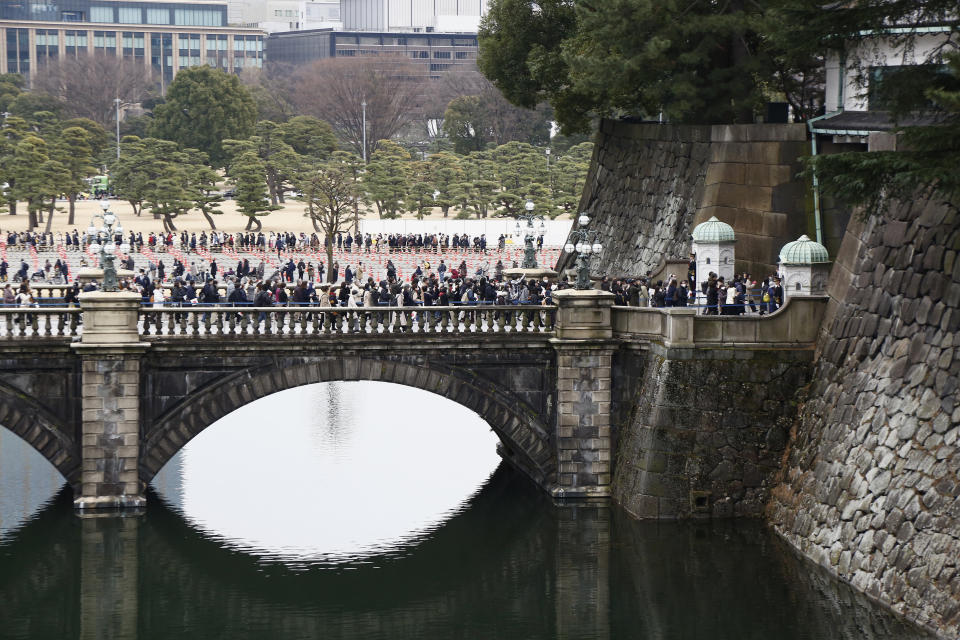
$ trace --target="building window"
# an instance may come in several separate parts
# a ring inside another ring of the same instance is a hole
[[[469,59],[468,58],[468,53],[466,52],[456,52],[455,54],[455,58],[459,60]]]
[[[142,12],[140,8],[118,7],[118,22],[122,24],[142,24]]]
[[[146,23],[149,24],[163,25],[170,24],[170,13],[168,9],[160,9],[148,8],[146,11]]]
[[[192,9],[176,9],[174,12],[174,24],[181,26],[223,26],[223,12],[214,10]]]
[[[433,55],[435,59],[451,59],[451,52],[447,51],[435,51]]]
[[[451,65],[449,64],[437,64],[435,63],[430,65],[430,71],[445,71],[449,69]]]
[[[114,23],[114,8],[107,6],[91,6],[90,11],[90,21],[96,23]]]

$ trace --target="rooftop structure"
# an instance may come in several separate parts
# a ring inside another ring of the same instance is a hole
[[[228,27],[226,0],[209,0],[202,2],[188,2],[184,0],[110,0],[23,0],[0,3],[0,36],[7,45],[0,48],[0,68],[9,73],[19,73],[28,77],[49,60],[95,54],[117,55],[149,65],[158,73],[162,84],[169,83],[180,69],[203,64],[238,73],[242,68],[263,66],[263,32],[259,29]]]

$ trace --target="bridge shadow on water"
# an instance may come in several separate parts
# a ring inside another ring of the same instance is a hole
[[[270,562],[224,546],[221,541],[200,532],[154,494],[143,517],[79,518],[73,514],[69,488],[0,545],[0,638],[402,638],[634,638],[654,640],[708,638],[712,640],[836,638],[866,640],[927,638],[795,556],[758,522],[646,523],[635,521],[613,506],[555,506],[527,480],[503,464],[464,508],[432,530],[394,552],[336,564],[315,563],[292,565]]]

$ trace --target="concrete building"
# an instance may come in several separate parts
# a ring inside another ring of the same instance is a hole
[[[169,83],[180,69],[205,64],[231,72],[239,72],[246,67],[262,67],[264,35],[261,29],[229,27],[227,17],[228,5],[226,0],[208,0],[201,2],[142,0],[136,1],[70,0],[23,0],[0,3],[0,37],[6,46],[0,48],[0,68],[9,73],[19,73],[28,77],[48,61],[59,58],[99,54],[120,56],[151,66],[161,78],[161,83]]]
[[[340,0],[345,30],[393,32],[416,32],[477,33],[481,17],[487,12],[487,0]]]
[[[268,33],[327,28],[342,29],[343,25],[341,18],[341,1],[273,0],[229,0],[228,18],[231,25],[260,28]]]
[[[475,68],[478,49],[478,40],[476,34],[359,32],[337,31],[330,29],[273,33],[267,38],[266,45],[269,61],[300,65],[327,58],[342,57],[398,56],[410,59],[422,65],[424,75],[436,79],[446,73]]]

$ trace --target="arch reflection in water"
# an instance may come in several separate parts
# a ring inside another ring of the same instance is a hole
[[[65,482],[62,476],[39,452],[8,430],[0,427],[0,540],[21,526],[47,504],[55,495]]]
[[[250,552],[268,561],[330,563],[400,548],[458,510],[467,497],[476,492],[500,461],[496,453],[497,438],[478,415],[445,398],[419,390],[380,382],[319,383],[278,392],[233,412],[196,437],[164,467],[153,483],[156,489],[192,523],[229,546]]]
[[[315,564],[300,570],[240,552],[204,534],[158,500],[151,503],[146,517],[81,520],[72,514],[69,489],[0,548],[0,636],[7,638],[252,638],[292,639],[330,637],[350,640],[447,638],[618,639],[805,640],[915,640],[928,637],[796,557],[760,523],[637,523],[614,507],[556,507],[525,478],[502,466],[461,511],[427,534],[405,554],[380,556],[331,570]]]

